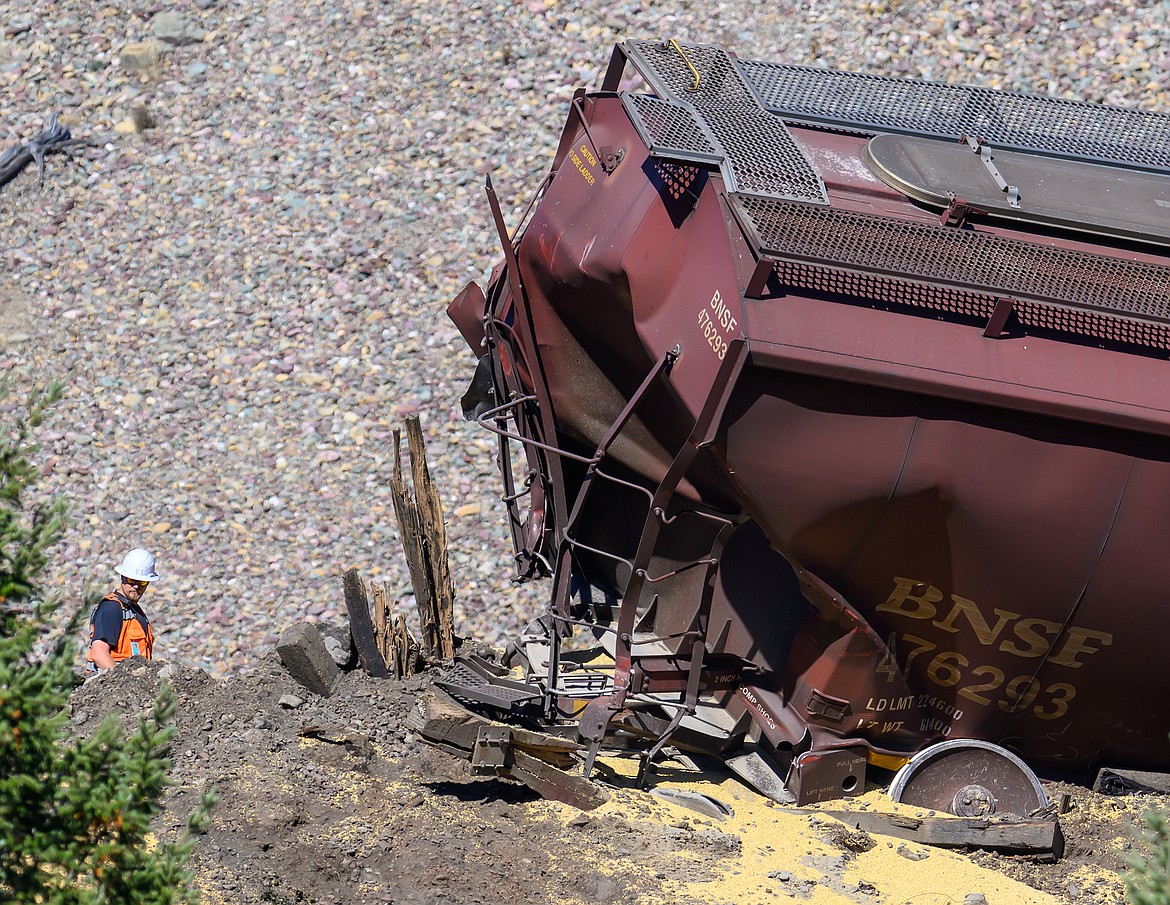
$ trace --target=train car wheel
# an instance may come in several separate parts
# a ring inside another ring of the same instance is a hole
[[[967,817],[986,817],[994,815],[1012,814],[1023,817],[1048,804],[1047,796],[1037,778],[1019,757],[996,744],[975,739],[955,739],[932,745],[917,754],[898,771],[890,788],[890,797],[898,802]]]

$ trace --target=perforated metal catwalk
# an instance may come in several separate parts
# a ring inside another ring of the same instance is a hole
[[[824,204],[829,203],[822,179],[781,121],[766,111],[726,50],[714,46],[632,41],[624,45],[628,58],[661,97],[692,107],[713,134],[722,153],[725,179],[732,190],[770,197]]]
[[[1170,171],[1170,116],[1143,110],[1119,108],[1045,96],[760,61],[736,60],[739,70],[768,110],[784,119],[869,132],[897,132],[953,138],[969,135],[1005,148]]]

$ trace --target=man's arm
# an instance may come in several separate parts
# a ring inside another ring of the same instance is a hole
[[[115,663],[112,657],[110,645],[105,640],[95,640],[91,645],[90,650],[94,664],[100,669],[114,669]]]
[[[93,662],[100,669],[114,669],[115,663],[112,654],[112,644],[118,639],[122,626],[122,616],[121,607],[115,600],[105,599],[97,607],[92,618],[92,629],[90,650]]]

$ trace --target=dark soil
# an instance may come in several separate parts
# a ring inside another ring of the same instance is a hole
[[[565,900],[590,903],[685,902],[676,885],[718,865],[751,841],[682,821],[672,824],[577,812],[564,805],[543,802],[524,786],[472,776],[465,763],[412,740],[404,721],[432,676],[376,681],[360,671],[348,672],[331,698],[320,698],[296,684],[272,653],[247,675],[216,681],[199,670],[133,660],[76,688],[72,700],[72,731],[90,734],[107,712],[121,712],[129,723],[151,704],[164,678],[175,688],[179,703],[172,746],[173,781],[158,828],[161,838],[175,838],[203,790],[214,786],[220,797],[209,832],[199,840],[192,861],[205,905],[264,903],[545,903]],[[1170,795],[1106,796],[1076,786],[1052,785],[1049,796],[1071,795],[1071,810],[1061,819],[1067,842],[1065,857],[1054,865],[973,852],[975,861],[1070,902],[1123,902],[1121,875],[1143,813],[1152,806],[1170,808]]]
[[[1170,813],[1170,795],[1164,792],[1108,795],[1068,783],[1044,783],[1050,800],[1059,801],[1062,794],[1070,795],[1070,809],[1059,818],[1065,841],[1064,855],[1058,862],[1050,864],[974,851],[971,856],[976,862],[1000,871],[1033,887],[1074,902],[1113,903],[1126,901],[1122,880],[1127,870],[1129,857],[1147,850],[1143,835],[1145,814],[1152,810]]]
[[[570,898],[602,903],[633,902],[672,876],[669,853],[686,848],[700,853],[711,848],[712,839],[674,827],[651,828],[586,816],[567,825],[526,786],[474,777],[460,760],[409,740],[402,725],[429,675],[401,681],[374,680],[359,671],[348,673],[330,699],[317,697],[294,683],[273,653],[248,675],[215,681],[201,671],[131,660],[77,688],[72,699],[74,731],[93,732],[106,712],[123,711],[129,723],[152,702],[164,677],[175,687],[179,703],[172,746],[173,782],[159,826],[161,837],[174,838],[204,790],[213,786],[220,795],[210,830],[198,843],[193,859],[205,903],[441,903],[544,903]],[[618,859],[636,867],[618,878],[581,867]]]

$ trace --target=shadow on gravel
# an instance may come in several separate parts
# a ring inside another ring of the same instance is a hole
[[[540,795],[524,786],[489,779],[464,782],[447,781],[427,782],[422,784],[437,795],[454,797],[463,802],[502,802],[508,804],[517,804],[533,802],[541,799]]]

